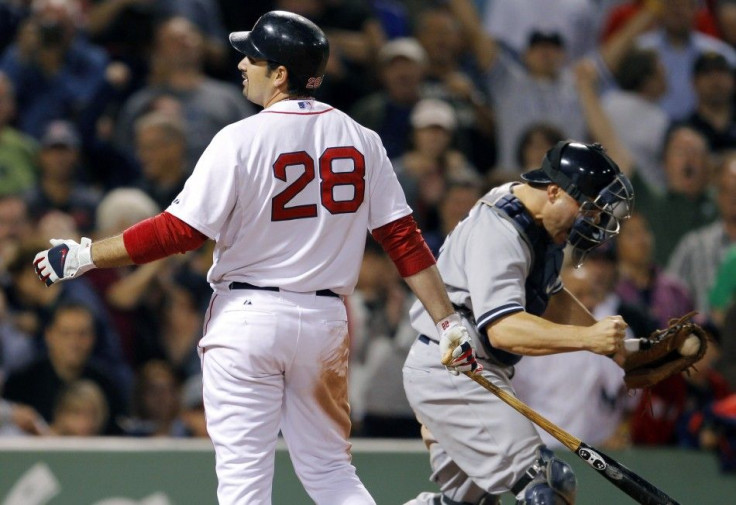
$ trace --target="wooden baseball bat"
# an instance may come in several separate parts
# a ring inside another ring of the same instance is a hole
[[[559,427],[535,411],[516,397],[500,388],[481,375],[470,372],[463,372],[470,378],[546,431],[612,483],[640,504],[645,505],[680,505],[677,501],[671,498],[658,488],[611,457],[588,445]]]

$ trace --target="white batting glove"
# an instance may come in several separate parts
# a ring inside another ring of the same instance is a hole
[[[456,313],[443,319],[436,324],[437,329],[440,336],[439,345],[442,363],[446,366],[447,370],[454,375],[459,375],[460,372],[473,372],[477,373],[482,371],[482,366],[477,361],[475,348],[473,348],[471,339],[468,331],[462,323],[462,318]]]
[[[91,258],[91,245],[92,241],[84,236],[79,243],[70,239],[64,240],[51,238],[50,242],[53,247],[37,254],[34,259],[35,270],[41,281],[50,286],[58,281],[62,281],[77,277],[96,267]]]

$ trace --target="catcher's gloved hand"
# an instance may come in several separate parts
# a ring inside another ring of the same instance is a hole
[[[441,361],[453,375],[459,375],[460,372],[478,372],[482,371],[482,366],[477,362],[475,350],[472,345],[470,336],[468,331],[462,323],[461,317],[457,314],[453,314],[436,323],[437,328],[440,336],[439,345],[441,356]]]
[[[638,350],[627,353],[622,366],[625,371],[624,382],[629,389],[645,388],[650,387],[673,375],[689,369],[704,356],[707,348],[707,333],[697,324],[690,320],[696,313],[692,312],[678,319],[672,319],[668,328],[655,331],[647,338],[641,339]]]
[[[35,272],[48,287],[58,281],[64,281],[81,275],[95,267],[91,257],[91,239],[84,237],[79,244],[73,240],[50,239],[50,243],[53,247],[37,254],[34,259]]]

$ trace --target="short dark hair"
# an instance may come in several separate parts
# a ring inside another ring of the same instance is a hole
[[[692,68],[692,75],[696,76],[714,71],[727,72],[731,72],[732,70],[731,66],[725,56],[715,51],[706,51],[698,56],[695,61]]]
[[[620,88],[626,91],[638,91],[651,76],[655,74],[657,68],[658,56],[654,50],[650,49],[645,49],[633,48],[624,55],[615,72],[615,78]]]
[[[89,315],[90,319],[92,322],[93,329],[96,333],[96,317],[93,309],[87,304],[77,300],[66,300],[59,303],[54,309],[48,324],[50,326],[54,324],[58,318],[59,315],[66,312],[79,311],[84,312]]]
[[[304,96],[304,97],[311,96],[313,93],[306,88],[306,82],[304,85],[300,85],[294,84],[292,79],[291,70],[287,66],[277,62],[270,60],[266,60],[268,72],[267,73],[268,76],[280,66],[284,66],[288,70],[287,83],[287,93],[290,95],[299,97]]]
[[[531,142],[533,135],[540,134],[553,146],[566,138],[563,132],[556,126],[550,123],[542,122],[538,122],[528,125],[523,131],[516,146],[515,158],[518,166],[523,166],[523,153],[526,147]]]

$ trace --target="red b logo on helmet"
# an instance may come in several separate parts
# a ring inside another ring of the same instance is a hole
[[[322,75],[321,77],[310,77],[307,82],[306,87],[308,89],[313,89],[318,88],[321,84],[323,80],[323,79]]]

